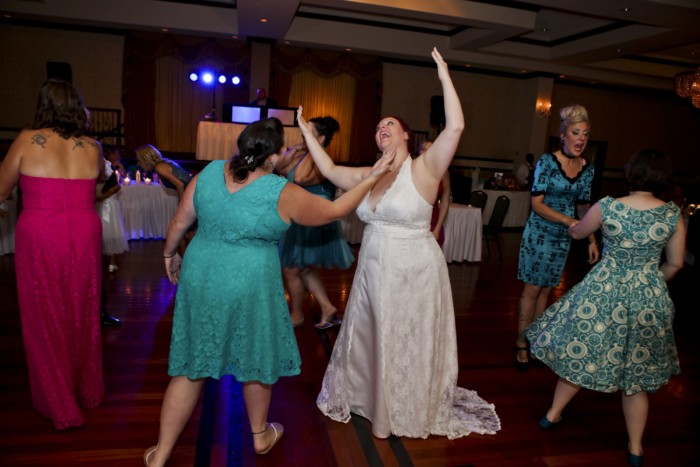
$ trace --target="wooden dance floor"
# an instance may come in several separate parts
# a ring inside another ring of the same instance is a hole
[[[459,385],[476,391],[495,406],[503,424],[498,435],[474,435],[451,441],[441,436],[424,439],[391,438],[384,440],[374,439],[365,420],[358,417],[346,425],[329,420],[316,409],[315,400],[338,330],[318,331],[312,326],[320,312],[311,298],[305,303],[306,321],[296,332],[303,363],[300,376],[281,379],[274,387],[269,420],[282,423],[286,430],[283,438],[267,456],[255,456],[238,383],[230,378],[207,382],[199,405],[183,434],[168,466],[479,466],[625,466],[626,435],[619,394],[604,394],[582,391],[569,406],[561,426],[552,431],[542,430],[536,423],[548,408],[557,377],[547,368],[533,368],[522,374],[513,368],[516,308],[522,286],[516,279],[519,233],[502,233],[503,261],[499,261],[493,244],[490,257],[479,263],[451,263],[449,267],[454,296],[459,344]],[[165,278],[161,257],[162,241],[131,241],[131,251],[118,259],[119,271],[105,276],[109,298],[108,311],[123,320],[123,327],[103,330],[106,395],[101,407],[86,412],[87,425],[63,432],[55,431],[51,423],[32,409],[17,304],[13,256],[0,256],[0,466],[139,466],[144,450],[156,442],[161,401],[169,379],[166,373],[175,289]],[[671,287],[678,310],[675,323],[682,373],[650,398],[650,413],[645,438],[645,466],[700,466],[700,365],[698,337],[698,265],[684,270]],[[330,297],[342,312],[346,304],[353,275],[354,270],[322,272]],[[558,296],[573,285],[587,270],[579,248],[572,252]]]

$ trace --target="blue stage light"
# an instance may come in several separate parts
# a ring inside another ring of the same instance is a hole
[[[238,76],[233,76],[231,80],[232,82],[232,84],[236,85],[240,84],[241,80]]]
[[[221,84],[225,84],[227,80],[226,76],[224,74],[220,74],[218,78],[218,82]]]
[[[211,84],[214,80],[214,75],[210,72],[204,72],[202,75],[202,81],[207,84]]]
[[[198,74],[196,72],[192,72],[189,74],[189,78],[192,82],[196,82],[199,78]]]

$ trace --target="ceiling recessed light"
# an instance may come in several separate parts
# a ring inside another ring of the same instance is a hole
[[[519,73],[528,73],[528,70],[523,69],[519,71],[521,72]]]
[[[561,74],[560,73],[559,78],[562,79],[566,78],[566,75]]]
[[[541,27],[541,32],[545,33],[548,32],[548,28],[544,27],[542,29]]]
[[[162,30],[162,32],[168,32],[169,30],[170,29],[164,27],[160,30]]]
[[[286,40],[283,42],[285,45],[289,45],[290,43],[290,41]]]
[[[262,23],[267,23],[270,21],[266,18],[261,18],[259,21]]]
[[[231,35],[232,39],[237,39],[240,37],[237,35],[232,35],[232,37]]]
[[[633,11],[631,7],[625,7],[620,10],[626,13]]]
[[[470,64],[465,64],[465,67],[472,67],[472,65]]]
[[[350,47],[346,48],[345,47],[345,51],[349,52],[352,51],[352,48],[348,48]]]

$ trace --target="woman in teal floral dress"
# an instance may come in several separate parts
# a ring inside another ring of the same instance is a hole
[[[635,154],[625,167],[625,177],[631,195],[617,199],[606,197],[592,207],[583,219],[568,228],[572,238],[583,238],[602,228],[604,246],[602,260],[575,286],[530,326],[526,333],[531,342],[533,355],[553,369],[560,377],[555,391],[552,405],[539,425],[549,429],[561,420],[561,413],[581,387],[601,392],[622,392],[622,406],[629,438],[628,461],[631,465],[642,465],[642,439],[648,412],[647,393],[656,391],[668,382],[670,376],[680,371],[672,327],[674,308],[665,283],[682,267],[685,241],[685,229],[678,207],[671,202],[666,203],[656,197],[670,187],[670,164],[663,154],[654,150],[643,150]],[[659,267],[661,253],[665,248],[666,262]]]

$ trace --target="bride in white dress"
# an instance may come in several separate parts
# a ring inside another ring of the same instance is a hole
[[[357,214],[366,224],[356,272],[341,329],[316,403],[324,414],[337,421],[349,422],[351,412],[371,420],[373,436],[384,439],[391,435],[424,438],[430,435],[441,435],[453,439],[472,433],[493,434],[501,428],[494,406],[479,397],[476,392],[457,387],[458,366],[455,323],[450,281],[444,256],[430,229],[431,214],[441,178],[449,166],[457,148],[464,124],[460,102],[449,75],[448,68],[437,49],[433,49],[432,56],[436,63],[444,95],[446,126],[426,153],[412,160],[409,154],[410,131],[400,119],[393,117],[383,118],[377,126],[375,139],[382,153],[396,152],[392,170],[377,183],[357,209]],[[347,190],[364,178],[371,168],[336,166],[316,141],[299,109],[299,123],[314,161],[322,174],[340,188]]]

